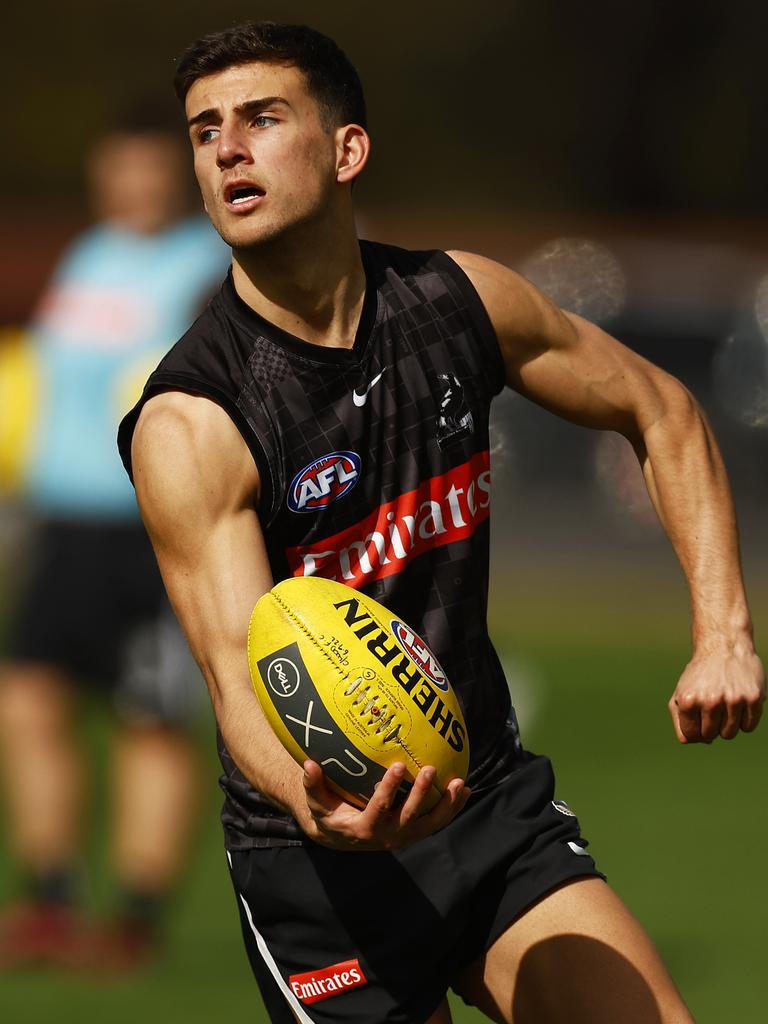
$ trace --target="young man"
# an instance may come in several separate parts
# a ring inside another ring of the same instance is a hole
[[[168,343],[189,325],[215,289],[228,263],[228,251],[203,217],[188,217],[183,144],[166,112],[142,103],[122,116],[94,143],[87,162],[89,194],[98,222],[77,239],[61,261],[29,330],[29,349],[39,380],[40,405],[32,411],[28,458],[20,468],[22,499],[35,524],[35,557],[13,616],[0,673],[0,762],[10,843],[27,885],[22,904],[0,910],[0,969],[53,963],[119,969],[137,967],[155,952],[168,898],[184,866],[188,835],[197,800],[196,757],[188,726],[197,714],[197,671],[166,599],[154,556],[112,441],[115,427]],[[108,691],[115,713],[111,857],[118,890],[115,920],[105,929],[91,927],[82,915],[83,812],[88,778],[77,726],[79,691],[85,686]]]
[[[370,153],[363,98],[355,71],[333,42],[306,28],[253,23],[207,37],[187,50],[175,80],[185,105],[198,180],[211,221],[233,250],[232,273],[204,316],[165,358],[121,428],[120,443],[168,590],[208,682],[220,732],[226,843],[249,956],[273,1021],[449,1022],[445,993],[450,985],[496,1021],[682,1022],[692,1020],[648,937],[598,874],[570,810],[555,797],[549,762],[522,751],[503,676],[486,631],[489,483],[488,416],[491,399],[506,384],[565,417],[593,427],[620,431],[634,443],[655,503],[690,580],[696,650],[669,704],[681,742],[709,741],[757,726],[765,687],[741,582],[732,505],[720,457],[699,408],[680,384],[583,320],[558,310],[517,274],[469,253],[411,252],[356,240],[351,190]],[[422,769],[402,807],[394,801],[403,766],[391,768],[362,812],[330,793],[316,762],[297,768],[266,724],[248,678],[244,639],[253,604],[276,579],[315,572],[364,589],[425,635],[461,696],[473,751],[467,787],[457,779],[434,810],[419,814],[432,769]],[[296,485],[321,458],[332,469],[343,460],[355,483],[336,499],[334,489],[304,502]]]

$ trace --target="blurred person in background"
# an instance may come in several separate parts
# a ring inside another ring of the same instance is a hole
[[[152,552],[114,446],[115,426],[151,366],[204,307],[228,264],[228,251],[202,216],[188,216],[190,192],[178,114],[140,103],[96,142],[86,162],[90,197],[97,224],[75,241],[62,260],[31,324],[25,347],[16,336],[4,365],[25,379],[28,408],[14,411],[25,438],[11,424],[5,435],[14,442],[4,461],[5,477],[13,479],[34,526],[31,563],[11,614],[4,663],[0,665],[0,765],[5,792],[9,844],[24,881],[23,901],[0,912],[0,968],[52,963],[120,969],[141,965],[155,950],[168,898],[182,868],[196,797],[195,751],[188,731],[197,710],[198,674],[166,599]],[[113,754],[112,861],[118,892],[113,918],[106,927],[91,925],[83,912],[82,832],[88,778],[77,727],[79,690],[86,685],[109,693],[117,722]]]

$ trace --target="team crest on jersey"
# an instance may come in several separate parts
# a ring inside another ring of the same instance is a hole
[[[349,451],[336,451],[323,456],[301,469],[293,479],[288,492],[287,503],[292,512],[306,513],[324,508],[343,497],[355,486],[360,478],[361,468],[361,459],[357,453]]]
[[[438,374],[438,381],[441,387],[440,409],[437,424],[436,439],[441,449],[462,439],[472,434],[474,429],[473,416],[467,404],[462,385],[456,376],[452,373]]]
[[[389,625],[397,641],[401,648],[422,673],[439,689],[443,691],[448,691],[449,685],[446,675],[433,653],[420,636],[399,620],[393,619]]]

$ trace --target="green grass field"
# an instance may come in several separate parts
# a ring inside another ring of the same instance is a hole
[[[757,1024],[765,1020],[768,986],[765,963],[767,815],[764,797],[768,728],[730,744],[683,748],[674,740],[665,705],[687,651],[684,601],[675,586],[660,596],[650,583],[641,594],[627,584],[600,584],[566,595],[556,572],[548,582],[538,577],[538,591],[524,580],[516,581],[514,598],[498,592],[492,604],[492,628],[501,654],[525,668],[529,727],[526,732],[527,747],[551,754],[559,775],[559,796],[576,808],[595,857],[617,891],[644,922],[663,953],[699,1024]],[[130,981],[99,985],[51,973],[6,975],[0,979],[0,1019],[6,1024],[177,1022],[206,1024],[225,1015],[259,1024],[265,1020],[242,950],[217,819],[219,801],[213,759],[203,818],[170,928],[167,954],[150,974]],[[97,786],[92,852],[98,867],[92,897],[97,907],[107,900],[101,823],[104,812],[104,786]],[[100,779],[107,743],[103,717],[93,714],[86,729]],[[3,850],[0,861],[0,898],[11,896],[8,857]],[[454,1003],[456,1024],[481,1020],[481,1016]],[[764,600],[756,607],[756,621],[766,621]]]

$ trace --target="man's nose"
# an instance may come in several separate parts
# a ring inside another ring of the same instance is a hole
[[[237,125],[229,126],[222,125],[219,131],[217,150],[217,162],[220,167],[230,167],[242,162],[251,162],[251,156],[246,139],[241,129]]]

